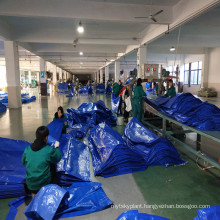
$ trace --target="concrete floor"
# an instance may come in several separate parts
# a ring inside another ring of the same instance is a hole
[[[160,215],[172,219],[193,219],[196,215],[196,208],[192,209],[182,208],[166,208],[162,207],[155,209],[155,207],[145,208],[150,205],[173,205],[177,204],[182,205],[190,204],[195,205],[216,205],[220,204],[220,199],[218,195],[220,194],[220,184],[219,179],[207,172],[201,171],[195,164],[180,147],[176,146],[183,158],[190,163],[184,166],[166,168],[161,166],[148,168],[145,172],[130,174],[108,178],[104,178],[100,177],[96,178],[93,175],[93,181],[98,181],[103,184],[103,188],[110,199],[117,205],[143,205],[139,209],[139,211],[147,213]],[[98,95],[93,97],[89,97],[85,95],[78,96],[71,98],[66,98],[65,95],[59,95],[44,97],[39,97],[37,90],[31,90],[33,94],[38,96],[36,101],[22,106],[22,109],[8,109],[7,112],[0,116],[0,137],[26,140],[32,142],[34,139],[36,128],[41,125],[46,125],[51,121],[58,106],[63,106],[65,111],[68,107],[77,108],[82,102],[94,102],[100,99],[104,101],[107,107],[111,108],[111,100],[104,95]],[[116,209],[111,208],[98,212],[87,215],[68,219],[91,219],[89,220],[102,219],[111,220],[115,219],[123,212],[127,210],[126,208]],[[4,199],[0,201],[0,219],[5,219],[9,209],[7,204],[12,199]],[[19,207],[16,219],[26,219],[23,213],[25,205]],[[220,100],[211,98],[211,102],[220,106]],[[124,128],[123,126],[117,126],[115,129],[122,133]],[[219,145],[217,149],[219,154],[220,150]],[[208,152],[209,145],[205,148]]]

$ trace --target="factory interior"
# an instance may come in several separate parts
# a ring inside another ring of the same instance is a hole
[[[27,219],[40,220],[64,219],[95,220],[220,220],[220,17],[220,0],[45,0],[0,0],[0,220],[23,220]]]

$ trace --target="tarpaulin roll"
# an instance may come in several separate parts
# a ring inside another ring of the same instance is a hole
[[[194,127],[200,130],[209,131],[220,131],[220,109],[216,106],[207,102],[203,102],[189,93],[182,94],[178,94],[173,97],[158,97],[155,101],[148,99],[145,96],[145,101],[149,103],[157,109],[161,111],[167,115],[174,118],[181,123],[190,126]]]
[[[197,210],[198,216],[195,217],[194,220],[219,220],[220,218],[220,205],[216,205],[218,206],[210,206],[212,207]]]
[[[170,220],[167,218],[163,217],[149,214],[145,213],[139,213],[138,210],[131,210],[124,212],[115,220]]]
[[[144,157],[148,166],[153,166],[164,165],[167,167],[173,165],[181,165],[186,163],[186,161],[182,160],[179,155],[179,154],[174,146],[170,141],[163,137],[158,137],[150,130],[145,127],[137,118],[133,118],[127,125],[125,129],[123,134],[123,138],[127,145],[134,151],[138,153]]]
[[[87,146],[83,143],[79,141],[67,134],[68,135],[62,135],[62,137],[60,141],[60,149],[62,156],[61,160],[57,165],[57,170],[59,178],[59,182],[61,186],[62,185],[68,186],[70,185],[75,181],[91,181],[90,172],[89,150]]]
[[[52,220],[58,209],[58,208],[63,209],[68,203],[67,198],[69,197],[69,193],[64,189],[54,184],[50,184],[41,188],[40,190],[33,199],[28,206],[24,212],[27,218],[35,219],[39,219]]]

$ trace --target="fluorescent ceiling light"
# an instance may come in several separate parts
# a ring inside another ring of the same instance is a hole
[[[170,49],[170,51],[175,51],[175,47],[173,45]]]
[[[79,56],[80,54],[82,57],[83,53],[84,52],[79,52]]]
[[[80,62],[81,66],[83,63],[84,62]]]
[[[80,20],[77,30],[79,33],[84,33],[84,26],[83,28],[82,24]]]

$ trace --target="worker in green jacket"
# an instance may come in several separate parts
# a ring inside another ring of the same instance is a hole
[[[141,78],[138,78],[136,88],[135,86],[134,93],[134,117],[139,119],[140,122],[142,118],[142,100],[143,96],[146,96],[146,93],[145,93],[141,84],[142,82]]]
[[[176,96],[176,92],[175,88],[173,84],[173,80],[171,78],[168,82],[169,84],[169,88],[166,94],[165,93],[165,97],[172,97]]]
[[[117,99],[118,95],[119,96],[120,91],[120,87],[118,83],[116,83],[118,82],[114,83],[113,88],[113,93]]]
[[[41,188],[42,187],[48,184],[53,183],[51,180],[54,180],[54,176],[51,175],[51,164],[55,164],[61,160],[61,153],[59,149],[59,144],[58,140],[55,144],[55,149],[51,146],[46,145],[48,139],[49,131],[47,127],[43,126],[42,126],[37,129],[36,134],[36,138],[34,142],[31,146],[26,147],[24,152],[22,156],[22,164],[26,166],[26,183],[28,190],[34,194],[36,194]]]
[[[68,128],[68,124],[66,116],[64,115],[64,111],[62,106],[59,106],[56,113],[55,112],[53,120],[60,119],[66,119],[64,122],[62,132],[64,134],[66,134],[66,129]]]

